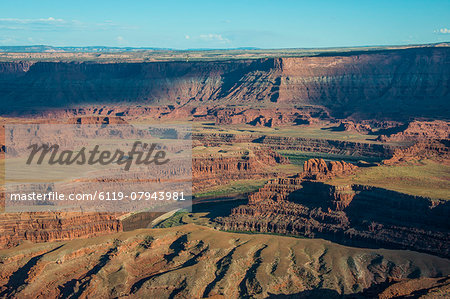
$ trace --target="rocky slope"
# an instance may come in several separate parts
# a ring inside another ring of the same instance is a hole
[[[389,165],[398,164],[410,161],[417,161],[421,159],[431,159],[437,161],[441,163],[450,163],[450,139],[434,140],[425,140],[419,141],[410,146],[401,148],[396,148],[393,153],[391,158],[383,161],[384,164]]]
[[[391,158],[383,162],[386,164],[396,164],[411,161],[417,161],[421,159],[432,159],[441,163],[449,163],[450,159],[450,123],[442,121],[434,121],[430,122],[424,121],[414,121],[404,125],[400,126],[396,128],[394,127],[386,130],[380,130],[380,134],[377,139],[384,142],[389,141],[411,142],[410,146],[401,147],[395,148]],[[382,134],[384,131],[390,131],[390,133]]]
[[[134,298],[150,297],[155,298],[196,298],[205,297],[226,298],[260,298],[277,295],[309,296],[325,294],[329,297],[361,293],[366,289],[387,281],[411,278],[447,276],[450,272],[450,264],[448,260],[420,253],[350,248],[322,240],[311,240],[269,235],[250,235],[220,232],[213,229],[192,224],[166,229],[140,230],[81,240],[30,245],[25,243],[18,248],[0,251],[0,297],[48,298],[53,297],[91,297],[114,298],[124,296]]]
[[[274,102],[291,108],[313,106],[323,107],[334,117],[364,119],[369,118],[402,120],[419,117],[448,119],[449,111],[448,102],[450,73],[449,69],[450,48],[421,48],[363,53],[346,53],[341,55],[294,58],[274,58],[246,60],[195,62],[113,63],[109,64],[93,63],[35,62],[0,62],[0,83],[2,111],[32,110],[36,108],[51,107],[65,108],[89,104],[123,104],[138,103],[142,105],[190,105],[194,108],[206,104],[211,106],[224,105],[269,105]]]
[[[377,138],[382,141],[427,141],[431,139],[436,140],[450,139],[450,123],[442,121],[434,121],[430,122],[422,121],[414,121],[406,125],[399,127],[399,131],[386,135],[382,134]]]

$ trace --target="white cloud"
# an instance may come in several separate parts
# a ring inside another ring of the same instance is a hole
[[[44,31],[53,30],[59,28],[74,27],[76,24],[70,21],[65,20],[60,18],[49,17],[47,18],[25,19],[15,18],[0,18],[0,29],[9,30],[21,30],[40,31]]]
[[[16,39],[11,37],[2,37],[4,38],[0,38],[0,45],[10,45],[16,42]]]
[[[230,40],[226,38],[219,34],[215,34],[209,33],[211,34],[202,34],[200,35],[200,39],[207,41],[213,41],[225,43],[229,43],[230,41]]]
[[[446,34],[450,34],[450,29],[446,28],[442,28],[438,30],[435,30],[435,33]]]
[[[185,39],[188,39],[186,40],[190,39],[190,36],[189,35],[185,35]]]
[[[63,19],[58,19],[51,17],[47,17],[49,18],[28,19],[12,18],[0,18],[0,23],[19,24],[23,24],[42,23],[62,23],[66,21]]]
[[[64,22],[64,20],[62,19],[56,19],[52,17],[50,17],[46,19],[40,19],[41,21],[48,22]]]
[[[132,27],[122,26],[113,22],[109,20],[103,22],[92,24],[84,23],[80,21],[76,20],[67,20],[60,18],[50,17],[45,18],[28,19],[12,18],[0,18],[0,29],[11,30],[18,30],[41,31],[49,31],[59,29],[82,30],[93,28],[101,29],[106,30],[112,29],[117,30],[128,30],[137,29]]]

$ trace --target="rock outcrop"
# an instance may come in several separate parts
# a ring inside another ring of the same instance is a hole
[[[357,123],[356,123],[352,121],[346,120],[340,122],[339,126],[333,128],[333,131],[340,131],[353,132],[357,132],[363,134],[367,134],[372,133],[372,128],[369,124]]]
[[[6,248],[20,244],[24,241],[39,242],[46,242],[66,240],[70,240],[80,238],[89,238],[95,236],[114,233],[122,230],[122,225],[116,214],[98,213],[59,213],[37,212],[35,213],[16,213],[0,214],[0,248]]]
[[[120,124],[127,124],[127,122],[123,119],[119,117],[109,116],[102,116],[104,117],[96,116],[88,116],[86,117],[72,117],[67,120],[68,125],[69,124],[102,124],[104,125],[111,124],[115,125]]]
[[[378,140],[383,141],[418,141],[439,140],[450,140],[450,122],[444,121],[434,121],[430,122],[422,121],[414,121],[406,125],[401,127],[399,131],[392,134],[387,135],[381,134],[378,138]]]
[[[394,149],[392,157],[384,161],[385,164],[390,165],[405,162],[417,161],[423,159],[430,159],[438,161],[442,163],[449,163],[450,159],[450,123],[445,121],[434,121],[430,122],[422,121],[415,121],[406,125],[395,128],[391,134],[381,134],[377,139],[384,142],[388,141],[390,142],[394,141],[398,142],[409,143],[409,145]]]
[[[277,165],[288,164],[289,160],[269,149],[255,150],[250,154],[236,155],[229,157],[198,157],[193,159],[193,189],[196,191],[203,190],[209,187],[217,185],[223,185],[230,181],[248,179],[269,178],[277,175],[271,167]]]
[[[315,180],[319,180],[332,177],[339,175],[348,175],[354,172],[357,166],[347,162],[341,161],[331,161],[327,163],[322,159],[310,159],[304,163],[304,167],[303,171],[302,176],[306,178]]]
[[[422,159],[431,159],[437,161],[441,163],[450,163],[450,139],[444,139],[442,140],[433,140],[419,141],[408,147],[403,147],[395,149],[393,154],[391,158],[384,160],[383,163],[387,165],[392,165],[407,162],[413,162],[418,161]]]
[[[229,124],[247,124],[260,127],[277,127],[285,125],[310,125],[316,123],[320,120],[331,119],[327,111],[319,108],[307,107],[301,109],[295,108],[278,108],[274,109],[262,108],[248,108],[242,107],[238,108],[221,107],[208,110],[209,115],[214,115],[216,125]]]

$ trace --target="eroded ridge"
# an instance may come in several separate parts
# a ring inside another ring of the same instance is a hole
[[[21,297],[35,296],[40,297],[115,297],[128,296],[133,298],[152,297],[188,297],[195,298],[217,296],[235,297],[244,296],[262,298],[274,294],[309,294],[318,288],[324,288],[336,295],[360,293],[376,284],[402,279],[450,275],[450,265],[448,260],[422,253],[350,248],[321,240],[310,240],[269,235],[249,235],[223,232],[191,224],[176,228],[125,232],[83,240],[77,240],[55,243],[50,242],[31,246],[24,244],[14,249],[0,251],[2,273],[0,277],[0,294]],[[20,287],[10,279],[19,277]]]

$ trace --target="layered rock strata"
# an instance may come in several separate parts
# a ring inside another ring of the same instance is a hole
[[[20,244],[24,241],[39,242],[43,242],[69,240],[80,238],[89,238],[95,236],[114,233],[122,230],[122,225],[115,214],[97,213],[41,213],[37,212],[35,213],[20,213],[0,214],[0,248],[6,248]]]
[[[393,248],[410,249],[427,252],[446,257],[450,257],[450,227],[447,220],[450,215],[450,202],[432,200],[425,197],[413,196],[380,188],[358,185],[335,186],[316,181],[305,180],[312,169],[314,174],[322,168],[322,174],[313,179],[329,177],[330,165],[322,161],[305,161],[305,172],[297,177],[273,179],[256,193],[250,196],[248,204],[233,209],[230,217],[218,218],[219,222],[225,230],[268,232],[324,238],[354,246],[377,246]],[[340,167],[338,173],[345,169]]]
[[[246,179],[255,179],[276,177],[277,173],[271,167],[278,165],[288,164],[289,160],[269,149],[253,150],[251,155],[241,155],[229,157],[199,157],[193,159],[193,187],[196,191],[205,189],[215,185],[223,185],[230,181]]]
[[[271,58],[247,60],[181,62],[117,63],[73,62],[0,62],[0,83],[2,110],[11,112],[30,111],[43,108],[68,108],[94,104],[115,105],[128,105],[134,103],[147,106],[171,105],[176,107],[188,104],[197,107],[205,104],[210,106],[229,105],[243,106],[260,104],[266,106],[275,103],[292,108],[310,106],[322,108],[333,117],[342,118],[389,120],[408,120],[421,117],[444,119],[448,118],[449,71],[450,49],[443,47],[434,47],[360,53],[348,53],[296,58]],[[260,120],[263,125],[270,124],[270,120]]]
[[[193,133],[192,137],[194,145],[214,146],[226,145],[230,145],[234,143],[253,143],[266,146],[274,150],[291,150],[307,152],[315,152],[331,154],[362,156],[381,158],[387,159],[391,157],[396,147],[390,145],[348,141],[300,137],[292,137],[276,136],[241,134],[221,133]]]

